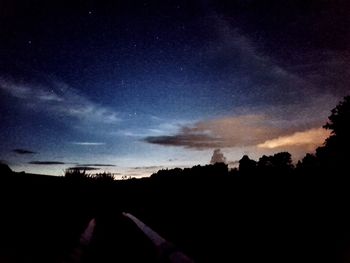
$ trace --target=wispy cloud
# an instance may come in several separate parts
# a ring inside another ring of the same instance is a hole
[[[75,145],[88,146],[99,146],[104,145],[107,143],[101,142],[73,142],[71,143]]]
[[[36,152],[30,150],[24,149],[14,149],[13,152],[15,152],[15,153],[24,155],[29,154],[36,154]]]
[[[219,75],[218,80],[225,79],[224,83],[218,83],[223,88],[227,87],[228,94],[247,104],[253,101],[255,105],[259,103],[271,105],[283,105],[287,103],[308,102],[316,98],[320,93],[336,96],[338,99],[347,94],[350,81],[350,70],[349,63],[350,53],[346,50],[333,50],[322,48],[315,48],[311,50],[298,50],[300,55],[290,60],[281,59],[278,52],[272,52],[266,44],[257,40],[254,35],[250,35],[236,27],[228,17],[215,13],[208,21],[208,26],[212,27],[212,31],[216,33],[216,39],[207,49],[207,54],[203,58],[209,67],[208,74]],[[230,94],[232,90],[236,92]]]
[[[111,124],[118,123],[120,120],[118,113],[111,109],[101,105],[93,101],[86,96],[64,83],[57,82],[53,82],[48,85],[38,85],[30,83],[21,83],[0,77],[0,89],[8,93],[14,97],[20,100],[25,107],[42,112],[48,112],[62,118],[67,117],[86,122],[102,123]]]
[[[131,167],[123,172],[124,175],[128,177],[147,177],[156,172],[162,169],[168,168],[169,167],[161,166],[139,166],[137,167]]]
[[[164,168],[164,166],[141,166],[139,167],[134,167],[131,169],[138,170],[153,170],[157,169],[159,170]]]
[[[100,170],[101,168],[92,167],[88,166],[73,166],[75,167],[70,167],[67,169],[76,170],[80,170],[91,171]]]
[[[252,103],[256,104],[260,103],[267,104],[283,104],[287,101],[293,101],[300,100],[300,92],[303,92],[306,85],[311,90],[310,84],[303,78],[293,72],[288,70],[272,58],[264,53],[262,48],[248,36],[238,29],[233,27],[231,23],[218,14],[214,14],[207,22],[209,27],[211,27],[214,34],[216,34],[216,39],[209,44],[204,52],[206,55],[201,57],[201,63],[205,68],[206,78],[211,78],[215,81],[213,85],[217,85],[223,92],[227,91],[227,96],[235,99],[236,103],[243,103],[247,104]]]
[[[103,164],[97,163],[99,164],[82,164],[79,166],[92,167],[90,166],[94,167],[92,166],[101,167],[116,167],[116,165],[112,164]]]
[[[67,164],[63,162],[53,161],[32,161],[30,162],[29,163],[29,164],[40,165],[62,165]]]
[[[296,132],[290,135],[283,136],[269,140],[268,140],[263,143],[256,145],[260,148],[267,148],[271,149],[289,146],[295,146],[308,145],[313,148],[314,148],[321,145],[330,134],[330,132],[329,131],[322,128],[313,128],[315,129],[305,130],[307,131]]]

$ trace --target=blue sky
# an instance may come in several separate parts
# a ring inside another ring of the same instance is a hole
[[[162,168],[183,167],[209,163],[214,150],[220,148],[232,166],[245,154],[257,159],[262,155],[283,151],[292,152],[295,161],[314,149],[329,135],[321,127],[326,121],[331,109],[349,92],[350,73],[349,62],[349,20],[345,2],[337,6],[330,1],[287,1],[283,4],[271,0],[262,6],[258,1],[172,1],[161,3],[136,1],[115,3],[107,1],[74,2],[70,3],[38,1],[34,4],[21,4],[16,1],[5,1],[0,16],[2,41],[0,45],[0,102],[1,138],[0,159],[16,171],[62,175],[65,168],[83,165],[128,176],[145,176]]]

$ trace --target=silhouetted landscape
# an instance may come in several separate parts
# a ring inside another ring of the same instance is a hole
[[[308,154],[294,166],[289,152],[282,152],[269,156],[262,156],[257,162],[245,155],[240,159],[238,168],[231,169],[224,163],[181,169],[160,170],[148,178],[121,180],[114,180],[113,175],[106,173],[91,175],[86,170],[68,169],[65,176],[57,177],[13,172],[6,164],[1,164],[0,262],[168,262],[165,256],[160,256],[152,242],[121,212],[130,212],[175,246],[170,251],[180,250],[195,262],[348,262],[350,255],[350,217],[348,211],[350,204],[349,154],[350,144],[350,96],[346,96],[332,111],[324,128],[331,131],[330,137],[312,154]],[[82,233],[92,219],[96,225],[90,242],[80,249],[78,259],[74,252],[81,242]]]

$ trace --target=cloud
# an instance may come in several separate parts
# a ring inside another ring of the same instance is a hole
[[[206,148],[212,148],[222,144],[222,140],[213,138],[213,137],[207,135],[191,134],[187,132],[183,134],[179,134],[171,136],[150,136],[145,138],[144,141],[153,144],[157,144],[167,146],[182,146],[188,148],[199,148],[197,149]]]
[[[75,170],[82,170],[89,171],[100,170],[101,168],[92,167],[86,166],[77,166],[73,167],[69,167],[68,169]]]
[[[208,21],[208,25],[216,35],[216,39],[207,48],[206,56],[202,56],[203,64],[207,64],[209,68],[206,72],[208,75],[213,74],[218,80],[219,88],[227,90],[228,95],[236,99],[236,103],[252,104],[278,105],[283,106],[287,103],[310,102],[321,94],[331,94],[339,99],[343,96],[347,95],[350,82],[350,69],[349,65],[350,51],[342,49],[330,49],[326,48],[300,49],[296,51],[292,48],[287,53],[292,55],[297,51],[298,55],[288,60],[285,56],[285,49],[273,50],[275,45],[268,44],[269,41],[275,42],[275,38],[257,39],[255,34],[250,34],[239,29],[232,21],[230,15],[225,20],[225,16],[214,12]],[[317,27],[322,28],[317,21]],[[287,47],[291,42],[286,43]]]
[[[210,163],[210,164],[221,163],[226,163],[226,159],[224,155],[221,151],[220,149],[215,149],[212,156]]]
[[[122,174],[128,177],[130,176],[133,177],[148,177],[152,174],[162,169],[165,169],[169,167],[161,166],[140,166],[136,167],[130,167],[126,170]]]
[[[262,115],[257,115],[252,114],[233,117],[228,117],[198,122],[190,126],[182,127],[177,134],[168,136],[151,136],[144,138],[144,141],[149,143],[170,146],[181,146],[186,148],[201,149],[220,148],[231,147],[250,146],[258,144],[281,135],[284,131],[276,125],[270,125],[268,116]]]
[[[41,112],[54,114],[57,117],[63,118],[67,117],[78,120],[88,122],[111,124],[117,123],[121,120],[116,112],[93,101],[75,89],[64,83],[58,82],[54,82],[44,85],[39,85],[31,83],[21,83],[0,77],[0,89],[8,93],[14,97],[20,100],[25,107]]]
[[[99,146],[104,145],[107,143],[101,142],[73,142],[71,143],[75,145],[90,146]]]
[[[139,167],[134,167],[131,169],[138,170],[153,170],[157,169],[159,170],[164,168],[164,166],[141,166]]]
[[[116,167],[116,165],[110,164],[81,164],[81,166],[92,167],[90,166],[103,167]]]
[[[30,162],[29,163],[29,164],[42,165],[62,165],[67,164],[63,162],[53,161],[32,161]]]
[[[30,150],[22,149],[14,149],[13,152],[15,152],[15,153],[24,155],[27,154],[36,154],[36,152]]]
[[[245,107],[278,107],[283,113],[286,106],[291,105],[292,115],[299,114],[303,118],[303,113],[299,113],[305,106],[319,100],[319,96],[332,98],[324,104],[318,104],[317,115],[322,116],[320,111],[329,111],[339,99],[347,94],[350,81],[350,68],[348,63],[350,56],[348,51],[318,49],[306,50],[298,50],[300,56],[294,57],[290,61],[280,56],[281,52],[270,52],[271,45],[267,45],[263,41],[257,40],[255,36],[236,28],[230,17],[226,20],[224,15],[219,14],[214,11],[212,16],[205,18],[207,25],[215,35],[211,43],[207,42],[204,46],[203,55],[198,58],[199,62],[194,64],[198,76],[202,79],[209,79],[210,86],[209,90],[216,88],[214,97],[220,92],[226,96],[215,104],[221,106],[229,105]],[[292,50],[289,54],[293,54]]]
[[[315,129],[311,129],[304,131],[300,132],[296,132],[290,135],[282,136],[269,140],[268,140],[263,143],[256,145],[260,148],[267,148],[271,149],[283,147],[294,146],[308,145],[314,148],[321,145],[330,134],[330,132],[322,128],[313,128]]]
[[[257,105],[258,103],[279,105],[289,101],[295,101],[300,100],[300,92],[304,92],[305,85],[310,89],[310,84],[306,82],[304,78],[284,67],[274,59],[264,53],[263,47],[259,46],[260,42],[256,42],[237,28],[234,28],[230,22],[217,14],[213,14],[207,21],[208,26],[215,35],[215,39],[202,51],[207,55],[199,57],[199,63],[204,71],[205,76],[200,76],[205,79],[212,79],[211,85],[217,86],[217,89],[227,93],[227,98],[231,98],[235,99],[235,104],[252,104]]]
[[[188,149],[201,150],[227,148],[250,148],[262,154],[277,150],[282,150],[289,151],[298,158],[307,152],[314,151],[316,147],[320,146],[329,135],[329,132],[321,128],[316,128],[308,125],[303,121],[291,119],[287,120],[280,116],[276,117],[260,114],[250,114],[231,117],[227,117],[197,122],[191,125],[181,127],[178,132],[173,135],[151,136],[144,138],[145,142],[158,145],[183,147]]]

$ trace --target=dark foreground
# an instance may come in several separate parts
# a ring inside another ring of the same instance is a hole
[[[240,177],[207,175],[200,178],[157,178],[116,182],[93,182],[54,177],[19,174],[3,175],[0,180],[1,205],[0,218],[0,262],[72,262],[75,249],[79,247],[80,236],[92,218],[96,218],[96,229],[90,244],[82,249],[81,262],[159,262],[154,246],[137,228],[132,222],[121,215],[123,211],[133,213],[160,234],[197,262],[350,262],[350,218],[348,214],[350,206],[350,190],[348,180],[338,178],[289,176],[276,178],[246,178]]]
[[[43,176],[30,176],[20,175],[5,179],[1,185],[1,191],[0,262],[82,262],[86,263],[101,262],[157,262],[157,256],[155,248],[143,233],[136,227],[134,223],[123,216],[117,206],[111,202],[99,205],[100,200],[99,196],[94,195],[93,185],[76,182],[67,182],[62,178],[55,178]],[[89,221],[94,218],[96,223],[92,237],[87,244],[82,244],[81,236]]]

